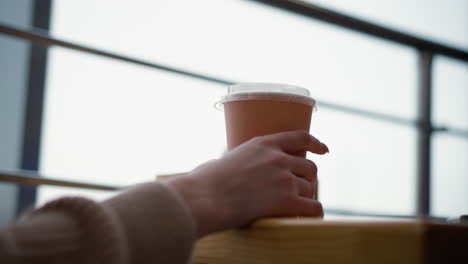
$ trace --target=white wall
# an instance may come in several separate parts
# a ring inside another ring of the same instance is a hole
[[[0,34],[0,169],[19,169],[21,154],[24,107],[27,84],[29,56],[29,46],[27,42],[5,36]],[[5,0],[0,2],[0,22],[21,26],[29,26],[31,23],[31,18],[33,6],[32,0]],[[0,183],[0,225],[8,222],[14,217],[16,208],[17,186],[10,184]]]

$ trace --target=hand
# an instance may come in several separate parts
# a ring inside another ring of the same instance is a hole
[[[210,161],[198,167],[186,175],[177,177],[168,181],[167,184],[172,185],[185,201],[191,211],[197,226],[198,237],[214,232],[244,225],[257,218],[271,216],[323,216],[323,210],[321,204],[314,199],[317,175],[317,168],[314,162],[301,157],[294,156],[294,154],[305,150],[318,154],[324,154],[328,152],[328,147],[305,131],[289,131],[255,138],[235,148],[220,159]]]

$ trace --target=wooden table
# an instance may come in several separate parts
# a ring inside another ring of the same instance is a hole
[[[413,264],[424,263],[468,263],[468,227],[460,224],[451,224],[421,220],[385,220],[381,221],[369,220],[326,220],[310,218],[272,218],[259,220],[248,227],[214,234],[203,238],[196,245],[193,257],[193,264],[203,264],[221,263],[225,264],[296,263],[316,263],[327,264],[350,263],[409,263]]]

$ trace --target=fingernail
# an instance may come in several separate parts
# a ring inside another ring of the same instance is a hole
[[[328,149],[327,145],[326,145],[323,143],[321,143],[322,147],[322,151],[323,149],[325,153],[329,153],[329,149]]]

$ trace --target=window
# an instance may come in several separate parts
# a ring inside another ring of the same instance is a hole
[[[219,156],[224,150],[224,113],[215,110],[213,103],[225,93],[224,87],[210,83],[129,64],[54,48],[50,52],[49,75],[45,120],[41,165],[41,170],[49,175],[58,175],[64,178],[90,182],[97,182],[120,186],[154,180],[157,174],[177,173],[188,171],[205,161]],[[53,192],[53,186],[40,190],[40,201],[49,200],[48,195],[57,196]]]
[[[290,83],[309,88],[313,96],[323,103],[313,117],[311,131],[330,146],[331,154],[324,157],[309,156],[319,164],[320,197],[326,207],[396,214],[414,214],[416,206],[416,145],[417,131],[414,125],[417,118],[417,50],[364,35],[250,1],[225,0],[139,2],[131,6],[125,1],[84,1],[72,2],[54,1],[51,33],[56,37],[236,82],[261,81]],[[185,172],[209,159],[219,157],[225,150],[224,115],[213,108],[213,103],[225,93],[226,87],[220,84],[58,48],[50,48],[45,118],[40,170],[48,174],[70,179],[124,185],[151,180],[158,174]],[[447,25],[446,33],[457,31],[460,38],[448,40],[446,35],[420,29],[421,17],[415,15],[418,7],[408,6],[408,12],[399,24],[385,15],[376,20],[438,39],[453,41],[458,46],[468,46],[462,27],[451,28],[453,16],[443,16],[447,24],[425,20],[425,28]],[[438,111],[438,100],[434,109],[435,122],[458,126],[466,112],[450,104]],[[434,191],[434,211],[442,215],[461,210],[445,209],[444,204],[451,203],[441,188]],[[383,14],[384,6],[368,5],[366,10],[356,3],[354,7],[344,3],[341,7],[365,18],[367,13]],[[461,153],[466,149],[463,145],[444,141],[444,134],[436,137],[433,152],[447,153],[450,144],[459,146]],[[434,179],[437,185],[445,179],[438,176],[448,162],[436,153],[433,157]],[[68,190],[41,186],[39,194],[40,203]],[[400,122],[339,110],[331,104],[392,117]],[[435,79],[444,69],[437,56],[434,65]],[[448,8],[463,9],[464,2],[443,3]],[[434,94],[446,93],[439,88],[438,81],[434,80]],[[456,19],[467,19],[468,12],[460,11]],[[468,198],[461,190],[455,200],[462,201]],[[459,78],[466,78],[467,73],[461,69]],[[467,173],[457,169],[458,179]],[[108,196],[86,193],[100,199]],[[467,87],[456,79],[457,87]],[[327,1],[327,5],[336,5],[336,1]],[[434,95],[442,101],[445,95]],[[463,143],[467,139],[456,138]]]
[[[466,50],[468,43],[468,2],[463,0],[454,0],[450,1],[438,0],[413,0],[409,1],[403,0],[383,1],[361,0],[307,0],[308,2],[315,3],[367,20],[415,35],[434,40]]]
[[[453,217],[464,214],[468,211],[468,191],[466,187],[468,183],[468,135],[462,131],[468,131],[468,65],[454,60],[438,56],[434,62],[434,122],[439,126],[447,127],[449,133],[435,134],[432,150],[433,155],[432,160],[433,178],[432,193],[432,210],[436,215]]]

